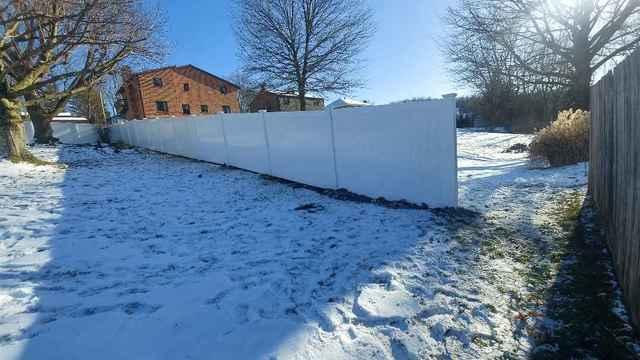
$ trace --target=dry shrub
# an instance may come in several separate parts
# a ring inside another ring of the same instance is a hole
[[[557,119],[548,126],[537,132],[530,146],[530,158],[535,161],[546,160],[551,167],[573,164],[580,162],[587,161],[589,156],[589,142],[590,114],[588,111],[568,109],[559,113]]]

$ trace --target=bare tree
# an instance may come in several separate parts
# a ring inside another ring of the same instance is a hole
[[[240,87],[238,94],[238,99],[240,107],[240,112],[246,113],[250,111],[251,104],[260,90],[260,85],[251,80],[251,77],[243,71],[236,71],[229,76],[229,78],[232,82]]]
[[[452,46],[465,51],[479,44],[506,56],[508,63],[498,66],[482,61],[478,62],[469,58],[452,60],[461,64],[485,71],[489,68],[500,71],[502,75],[516,75],[518,81],[529,84],[546,85],[565,88],[571,100],[570,105],[585,109],[589,108],[589,90],[594,73],[609,63],[637,48],[640,42],[640,0],[577,0],[573,2],[542,0],[461,0],[458,6],[449,9],[448,21],[457,31],[450,39],[455,45],[455,37],[465,33],[470,39],[482,39],[481,43],[469,43],[468,47]]]
[[[472,110],[489,124],[495,126],[516,125],[531,130],[534,126],[551,120],[559,101],[531,101],[547,99],[552,95],[557,95],[559,89],[566,86],[566,82],[559,82],[558,77],[546,76],[538,72],[531,72],[519,65],[516,56],[508,49],[496,42],[494,35],[498,30],[503,30],[509,26],[508,20],[501,17],[499,8],[487,6],[484,1],[462,1],[458,7],[449,8],[444,20],[448,27],[447,31],[449,35],[441,45],[449,64],[449,71],[452,76],[461,86],[473,88],[478,96],[466,101],[468,110]],[[550,54],[539,52],[537,59],[547,70],[556,69],[560,72],[567,71],[569,65],[563,64]],[[517,37],[513,30],[500,34],[504,39],[513,42]],[[484,22],[485,19],[496,19],[496,22]],[[483,24],[483,31],[478,31],[479,23]],[[523,109],[523,104],[529,104]]]
[[[101,89],[103,93],[103,100],[107,109],[108,109],[111,116],[120,116],[125,111],[124,106],[124,102],[120,93],[120,90],[124,84],[126,79],[133,73],[129,66],[125,65],[107,75],[104,79]]]
[[[42,129],[43,122],[47,121],[46,116],[37,117],[43,113],[49,115],[62,109],[70,97],[95,85],[106,74],[112,71],[129,57],[156,58],[164,48],[155,46],[162,17],[144,7],[143,0],[6,0],[0,6],[0,101],[1,123],[9,157],[15,161],[35,159],[25,147],[21,113],[26,109],[31,110],[36,129]]]
[[[372,10],[361,0],[238,0],[238,5],[235,24],[235,32],[240,45],[240,54],[245,65],[244,70],[253,77],[255,81],[281,91],[296,92],[299,98],[301,110],[306,110],[305,94],[310,93],[347,93],[351,90],[362,85],[355,75],[361,63],[359,56],[367,45],[375,30],[372,18]]]
[[[102,125],[106,123],[107,113],[101,91],[101,83],[98,86],[92,87],[74,95],[74,96],[70,98],[66,106],[67,110],[74,114],[86,117],[90,123]]]

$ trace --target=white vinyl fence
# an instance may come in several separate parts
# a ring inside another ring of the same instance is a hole
[[[207,116],[136,120],[113,126],[111,130],[112,141],[121,141],[127,144],[157,151],[236,167],[322,188],[338,189],[343,188],[356,193],[376,198],[382,197],[388,200],[404,200],[416,204],[426,204],[433,207],[457,206],[457,178],[455,116],[455,98],[401,104],[309,112],[288,112],[237,114],[219,114]]]
[[[53,132],[53,137],[57,138],[62,144],[95,144],[98,140],[97,128],[93,124],[68,122],[52,121],[51,125]],[[30,144],[34,142],[34,128],[31,121],[25,121],[23,124],[25,131],[26,142]]]

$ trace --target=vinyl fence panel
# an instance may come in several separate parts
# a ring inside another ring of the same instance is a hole
[[[333,153],[331,121],[330,114],[325,111],[309,112],[265,113],[272,175],[302,183],[324,188],[336,188],[336,180]]]
[[[193,125],[195,133],[194,145],[193,149],[195,158],[202,160],[220,164],[226,163],[226,151],[223,127],[223,123],[222,116],[215,116],[211,115],[194,121]]]
[[[136,124],[137,126],[137,131],[139,146],[145,148],[149,148],[149,143],[148,145],[147,139],[150,135],[148,125],[147,127],[148,122],[144,121],[140,121]]]
[[[63,143],[72,141],[76,138],[76,134],[74,124],[68,123],[58,123],[60,122],[55,123],[51,123],[52,130],[55,135],[52,135],[59,139]]]
[[[233,166],[264,174],[270,174],[270,166],[267,148],[264,118],[262,113],[255,113],[249,114],[218,115],[223,117],[223,127],[227,142],[228,158],[228,163]]]
[[[123,134],[124,141],[126,144],[133,145],[131,133],[132,131],[132,124],[130,123],[131,124],[127,124],[124,129]]]
[[[92,124],[75,124],[76,137],[75,142],[77,144],[92,144],[97,143],[98,137],[97,128]]]
[[[80,123],[53,121],[51,125],[54,137],[59,139],[64,144],[95,144],[98,140],[97,128],[92,124],[84,123]]]
[[[140,139],[139,141],[140,134],[139,136],[140,131],[139,129],[141,120],[137,120],[132,123],[132,133],[131,131],[132,144],[135,146],[140,146]]]
[[[176,154],[177,147],[176,142],[177,140],[175,135],[174,124],[175,120],[171,119],[161,119],[163,120],[158,120],[160,124],[160,133],[163,140],[161,146],[163,152],[171,154]]]
[[[162,139],[160,135],[160,128],[159,121],[154,119],[148,121],[148,130],[150,135],[149,140],[149,149],[156,151],[161,151]]]
[[[109,135],[112,143],[122,142],[121,131],[121,126],[119,125],[113,125],[109,130]]]
[[[173,120],[175,135],[175,150],[171,153],[178,155],[188,157],[190,156],[190,144],[194,141],[190,133],[189,120],[188,118],[180,118],[182,119]],[[187,141],[183,141],[184,138]]]
[[[389,200],[404,200],[436,206],[450,206],[457,203],[457,193],[455,121],[455,106],[447,102],[456,100],[437,100],[382,106],[340,109],[333,111],[336,162],[338,186],[360,194],[376,197],[382,196]]]
[[[154,123],[149,121],[145,121],[144,123],[143,121],[144,127],[144,134],[145,132],[144,141],[144,147],[148,149],[153,149],[153,141],[154,135],[153,133]]]

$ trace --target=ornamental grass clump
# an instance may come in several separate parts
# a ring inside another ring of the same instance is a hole
[[[557,119],[546,127],[538,131],[530,145],[529,152],[532,161],[546,161],[552,167],[562,166],[587,161],[589,156],[589,142],[590,114],[588,111],[568,109],[559,113]]]

